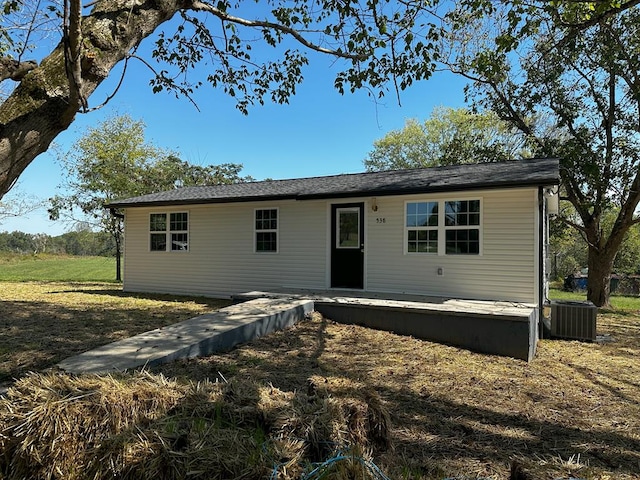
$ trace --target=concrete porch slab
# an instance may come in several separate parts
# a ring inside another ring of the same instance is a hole
[[[316,311],[337,322],[354,324],[460,347],[478,352],[512,357],[528,361],[534,359],[538,337],[538,310],[536,305],[510,302],[467,300],[397,294],[382,294],[354,291],[319,291],[288,290],[271,292],[248,292],[233,297],[239,301],[254,298],[269,298],[308,299],[313,300]]]

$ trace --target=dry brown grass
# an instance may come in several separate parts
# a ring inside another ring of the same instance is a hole
[[[52,366],[63,359],[101,345],[190,318],[219,308],[230,303],[213,299],[158,295],[146,295],[124,294],[120,286],[107,283],[89,283],[0,282],[0,385],[33,370],[39,371]]]
[[[599,332],[612,334],[613,343],[597,344],[551,340],[541,340],[536,359],[530,363],[503,357],[490,356],[360,327],[341,325],[323,319],[302,323],[287,331],[274,334],[225,354],[167,365],[160,370],[166,375],[182,379],[216,378],[219,372],[224,376],[246,378],[271,384],[285,391],[305,390],[309,377],[337,397],[377,393],[391,415],[391,440],[396,449],[373,458],[393,478],[439,479],[450,477],[508,479],[510,464],[517,462],[537,480],[572,477],[603,480],[640,478],[640,316],[605,314],[599,316]]]
[[[535,480],[576,477],[591,480],[640,480],[640,315],[606,313],[598,316],[598,331],[612,335],[613,342],[600,344],[542,340],[535,361],[528,363],[508,358],[484,355],[366,328],[336,324],[318,316],[283,332],[278,332],[224,354],[165,365],[157,371],[165,377],[142,375],[170,395],[168,405],[153,407],[151,399],[137,405],[152,405],[138,417],[130,412],[127,429],[107,428],[108,434],[88,450],[88,458],[101,458],[103,467],[111,462],[120,478],[187,478],[214,478],[198,471],[208,464],[224,478],[241,478],[230,473],[237,470],[248,479],[267,478],[275,463],[281,466],[279,478],[298,478],[302,467],[292,459],[319,460],[330,454],[325,439],[357,445],[392,479],[487,478],[505,480],[514,461]],[[27,417],[42,401],[18,408],[19,399],[44,398],[34,393],[47,381],[37,377],[31,388],[10,398],[4,409]],[[71,318],[88,308],[99,316],[102,306],[81,307],[92,296],[85,286],[60,286],[57,290],[76,297],[77,306],[66,311]],[[135,376],[120,382],[134,387],[131,393],[99,402],[120,413],[147,394],[135,397]],[[53,413],[41,428],[63,425],[63,413]],[[59,400],[78,397],[70,389],[55,387]],[[108,398],[120,389],[103,380],[113,392],[81,398]],[[44,301],[56,303],[58,296],[52,291],[40,293]],[[94,417],[107,424],[112,415],[100,410]],[[96,293],[97,298],[132,300],[113,294]],[[352,472],[327,478],[367,478]],[[5,446],[8,426],[22,423],[4,419]],[[37,299],[26,310],[38,316]],[[216,381],[224,378],[230,381],[222,391]],[[65,411],[83,417],[59,401]],[[124,315],[128,306],[113,307]],[[271,438],[268,449],[257,448]],[[14,297],[14,312],[22,300]],[[114,287],[96,286],[98,291]],[[278,443],[274,432],[282,432]],[[167,312],[165,305],[157,313]]]
[[[331,396],[324,388],[315,388],[307,392],[284,392],[270,385],[262,385],[246,379],[234,379],[229,382],[206,382],[185,386],[160,376],[141,373],[125,376],[72,376],[59,373],[32,374],[16,382],[0,402],[0,478],[15,479],[63,478],[69,480],[126,478],[147,480],[195,478],[212,480],[273,478],[273,480],[299,478],[309,464],[336,454],[339,448],[349,449],[362,457],[388,446],[388,422],[378,421],[388,416],[374,394],[364,398]],[[344,474],[363,471],[356,464],[343,466],[343,476],[333,478],[355,478]]]

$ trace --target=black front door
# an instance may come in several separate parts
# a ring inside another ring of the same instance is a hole
[[[332,204],[332,228],[331,267],[331,288],[347,288],[362,289],[364,285],[364,203]]]

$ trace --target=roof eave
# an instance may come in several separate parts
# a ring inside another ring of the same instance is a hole
[[[535,180],[528,182],[519,181],[498,183],[494,182],[481,183],[470,185],[459,185],[454,187],[448,186],[433,186],[417,188],[380,189],[376,189],[357,191],[350,191],[327,194],[303,194],[296,197],[297,200],[365,197],[374,196],[378,197],[387,196],[408,195],[452,192],[509,188],[535,187],[557,185],[559,184],[559,179],[555,178],[551,178],[543,181]]]
[[[161,200],[155,201],[123,203],[115,202],[105,205],[105,208],[132,208],[155,207],[234,203],[261,202],[279,200],[308,200],[319,199],[367,197],[372,196],[380,197],[384,196],[405,195],[466,191],[512,188],[535,187],[559,184],[559,177],[550,177],[545,179],[536,179],[529,181],[485,182],[469,185],[462,185],[450,186],[446,185],[415,188],[375,189],[326,193],[275,195],[240,197],[208,198],[173,200]]]
[[[105,205],[104,208],[131,208],[140,207],[163,206],[171,206],[194,205],[207,204],[230,203],[243,203],[255,201],[285,200],[292,199],[296,199],[297,195],[271,195],[269,196],[235,197],[213,198],[184,199],[180,200],[154,200],[139,202],[113,202]]]

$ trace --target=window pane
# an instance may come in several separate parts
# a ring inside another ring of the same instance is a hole
[[[166,251],[166,234],[162,233],[163,234],[153,233],[150,236],[150,251]]]
[[[408,235],[407,252],[412,253],[437,253],[438,245],[438,230],[408,230]]]
[[[171,251],[184,251],[188,250],[188,233],[181,233],[175,234],[171,234]]]
[[[451,201],[445,202],[445,226],[455,226],[480,225],[480,217],[479,213],[480,209],[480,200],[472,200],[470,201]]]
[[[450,226],[454,226],[458,225],[458,220],[459,216],[458,213],[460,209],[460,202],[451,201],[445,203],[445,225]]]
[[[150,231],[166,231],[166,214],[150,214]]]
[[[416,226],[438,226],[438,202],[413,202],[411,203],[407,203],[406,210],[406,222],[405,226],[409,227]]]
[[[264,209],[262,210],[256,210],[256,230],[277,230],[277,209]]]
[[[338,246],[344,248],[358,248],[360,243],[359,232],[359,211],[338,211]]]
[[[446,248],[445,250],[447,254],[479,254],[479,229],[461,229],[459,230],[447,230],[445,238],[446,242]]]
[[[188,230],[188,215],[185,211],[180,213],[170,213],[170,231],[184,231]]]
[[[430,214],[428,222],[429,227],[430,226],[437,226],[438,224],[438,203],[436,202],[430,202]]]
[[[277,236],[276,232],[256,232],[256,251],[261,252],[277,252]]]

